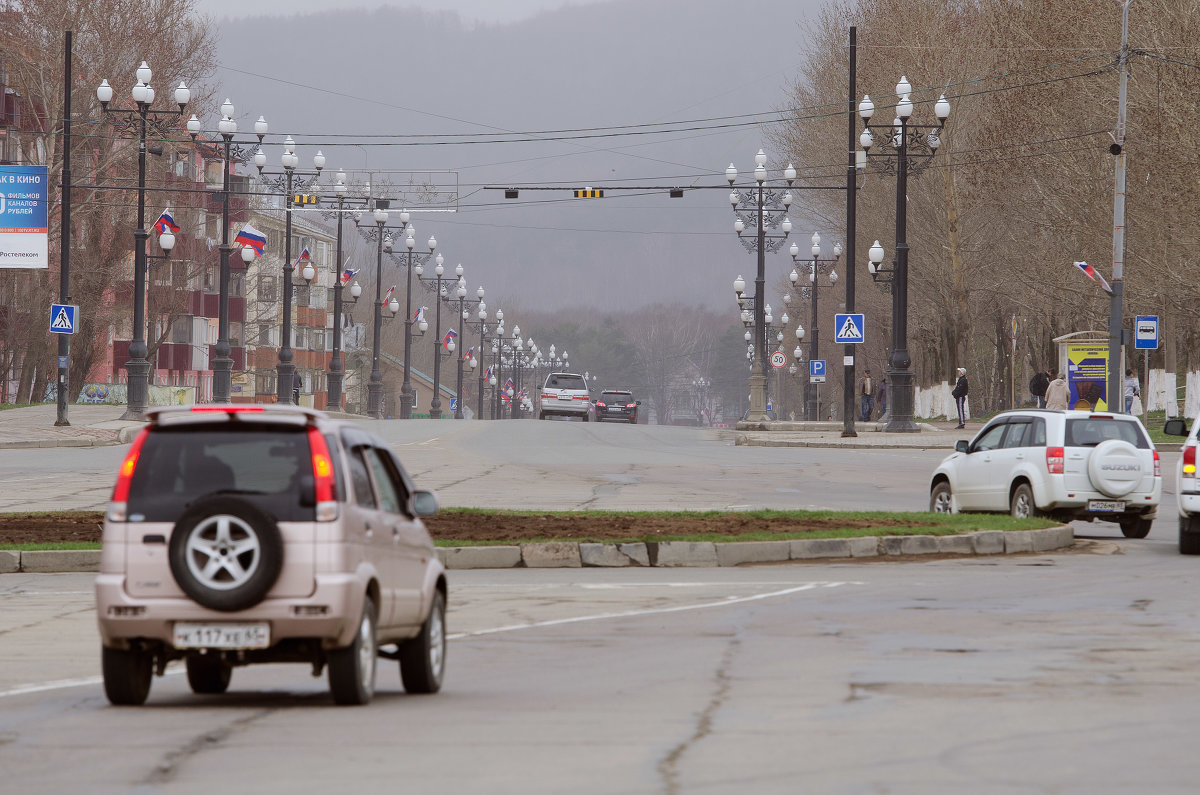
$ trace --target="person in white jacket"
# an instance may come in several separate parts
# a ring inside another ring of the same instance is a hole
[[[1046,391],[1046,409],[1068,409],[1069,389],[1064,377],[1058,373],[1056,369],[1050,369],[1049,374],[1053,377]]]

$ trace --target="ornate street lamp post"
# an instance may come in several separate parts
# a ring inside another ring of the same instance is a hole
[[[839,261],[842,249],[840,243],[834,246],[834,259],[821,259],[820,234],[814,231],[812,238],[811,261],[807,265],[809,285],[796,288],[800,298],[809,298],[811,302],[810,322],[812,327],[809,360],[819,360],[819,327],[818,296],[820,284],[819,275],[829,269],[828,281],[831,288],[839,280],[836,271],[832,271],[833,265]],[[810,421],[819,421],[818,385],[811,382],[811,378],[805,388],[806,398],[806,419]],[[794,288],[800,278],[799,269],[801,265],[798,245],[793,243],[789,251],[795,265],[788,277]]]
[[[218,311],[218,337],[212,362],[213,378],[213,402],[217,404],[229,404],[231,400],[233,360],[230,356],[231,348],[229,337],[229,285],[231,274],[230,256],[233,248],[229,238],[229,220],[231,193],[230,180],[233,155],[244,161],[247,155],[240,147],[234,152],[233,137],[237,131],[237,124],[234,119],[235,107],[228,97],[220,108],[222,116],[217,127],[223,141],[222,234],[220,249],[220,265]],[[188,131],[194,142],[202,129],[199,120],[194,113],[187,123]],[[268,129],[267,121],[261,116],[255,124],[255,131],[260,147]],[[253,248],[243,246],[241,256],[247,267],[257,255]]]
[[[110,115],[116,128],[121,131],[135,133],[139,142],[138,159],[138,201],[134,251],[134,310],[132,339],[129,348],[130,360],[124,365],[127,372],[127,409],[120,419],[141,421],[145,419],[148,397],[149,374],[152,366],[147,358],[145,303],[147,268],[146,242],[149,234],[145,227],[146,172],[147,134],[151,126],[158,134],[168,135],[175,125],[168,122],[181,116],[190,98],[190,91],[183,82],[173,91],[177,110],[149,110],[156,96],[150,84],[152,72],[146,61],[142,61],[136,72],[137,82],[130,93],[137,107],[135,111],[112,109],[108,107],[114,91],[105,78],[97,88],[96,94],[104,113]]]
[[[254,163],[263,182],[285,192],[285,250],[281,273],[283,281],[283,305],[282,332],[277,367],[277,402],[284,405],[293,403],[293,391],[296,386],[295,366],[293,362],[294,354],[291,346],[292,324],[293,281],[292,276],[297,264],[292,262],[292,214],[294,193],[297,189],[306,190],[318,180],[326,159],[319,150],[313,160],[315,173],[303,174],[299,184],[295,181],[299,158],[295,153],[295,143],[289,135],[285,140],[281,161],[285,175],[263,175],[267,157],[260,147],[254,156]],[[315,275],[310,266],[304,270]]]
[[[340,410],[344,391],[344,364],[342,356],[342,317],[345,303],[356,303],[362,287],[355,281],[350,289],[352,298],[348,300],[344,298],[344,288],[357,272],[346,267],[349,261],[343,262],[343,217],[346,212],[361,213],[362,205],[345,208],[348,190],[345,171],[340,168],[335,176],[334,193],[337,204],[335,212],[337,221],[335,261],[333,265],[334,287],[333,348],[327,375],[327,407],[331,410]],[[363,185],[364,201],[369,201],[370,183]]]
[[[456,289],[456,296],[458,300],[459,320],[458,338],[465,345],[465,332],[468,325],[467,319],[470,313],[467,305],[472,304],[483,305],[484,288],[480,286],[476,291],[477,299],[466,299],[467,288],[464,280],[460,277]],[[457,360],[457,372],[456,393],[458,398],[454,415],[454,419],[463,419],[463,355],[458,355]],[[471,369],[477,369],[476,357],[472,356],[470,363]],[[481,351],[482,349],[482,326],[481,328]]]
[[[896,205],[896,244],[892,273],[892,349],[888,359],[889,409],[892,417],[883,430],[887,432],[918,432],[919,428],[914,421],[914,379],[907,344],[908,245],[906,235],[907,181],[910,173],[916,176],[928,166],[940,145],[940,135],[950,112],[950,104],[943,95],[935,102],[934,111],[938,121],[937,125],[921,125],[908,123],[914,111],[911,85],[904,76],[895,87],[897,97],[896,116],[891,129],[884,133],[895,154],[883,150],[872,157],[886,173],[894,173],[897,178]],[[868,94],[860,103],[858,109],[866,128],[859,139],[868,155],[875,141],[870,122],[875,106]],[[922,137],[921,130],[928,130],[928,136]]]
[[[432,283],[435,296],[435,329],[440,335],[441,321],[441,307],[443,302],[447,297],[444,292],[443,283],[444,268],[442,255],[438,254],[435,259],[435,277],[429,280],[423,276],[423,269],[419,264],[416,269],[416,274],[422,282]],[[430,405],[430,419],[441,419],[440,380],[442,354],[438,347],[444,344],[444,336],[439,336],[434,339],[435,346],[433,394]],[[462,276],[462,267],[460,263],[456,268],[458,278]],[[453,339],[446,346],[453,352]]]
[[[790,233],[792,225],[786,213],[792,201],[791,189],[796,177],[796,170],[789,164],[784,173],[787,189],[767,187],[766,154],[760,149],[755,156],[755,186],[739,189],[735,184],[738,176],[736,168],[731,164],[726,170],[726,177],[732,189],[729,198],[736,217],[735,227],[739,240],[746,249],[757,254],[757,262],[753,308],[755,354],[753,358],[749,381],[750,393],[750,409],[746,420],[751,423],[762,423],[769,419],[766,412],[767,370],[766,328],[763,319],[765,287],[765,255],[768,250],[773,252],[782,246]],[[739,275],[737,282],[743,285],[743,290],[735,289],[740,303],[743,298],[744,282]],[[754,232],[752,236],[743,234],[751,224]],[[782,234],[767,234],[777,228]]]

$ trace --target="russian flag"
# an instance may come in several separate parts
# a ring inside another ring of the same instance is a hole
[[[160,235],[169,230],[171,233],[178,233],[181,229],[176,223],[170,213],[169,208],[166,208],[155,223],[154,227]]]
[[[505,395],[511,395],[511,394],[515,388],[515,384],[511,378],[506,380],[504,387],[504,391],[503,389]]]
[[[299,269],[302,264],[309,263],[311,259],[309,249],[305,246],[294,263],[294,269]]]
[[[392,285],[394,286],[389,287],[384,296],[382,303],[385,306],[390,303],[392,297],[396,289],[396,285]]]
[[[356,270],[347,268],[343,272],[341,276],[341,284],[344,285],[349,283],[357,274],[360,270]]]
[[[1109,284],[1102,275],[1097,272],[1091,265],[1084,261],[1078,261],[1074,263],[1076,267],[1080,268],[1088,277],[1095,281],[1097,281],[1105,292],[1111,295],[1112,290]]]
[[[462,358],[465,360],[470,360],[474,358],[474,350],[473,345],[471,348],[467,349],[464,353]]]
[[[442,344],[444,349],[448,348],[449,343],[457,337],[457,332],[453,329],[449,329],[446,333],[443,338]]]
[[[263,256],[265,249],[266,238],[264,234],[252,226],[248,224],[236,236],[234,242],[255,250],[257,256]]]

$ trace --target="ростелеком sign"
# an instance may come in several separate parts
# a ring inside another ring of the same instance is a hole
[[[48,168],[44,166],[0,166],[0,268],[48,268]]]

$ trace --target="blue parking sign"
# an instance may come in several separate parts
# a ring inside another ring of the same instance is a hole
[[[458,408],[458,397],[451,397],[449,400],[449,410],[452,412],[456,412]]]
[[[810,376],[822,376],[826,375],[826,360],[812,359],[810,362]]]

